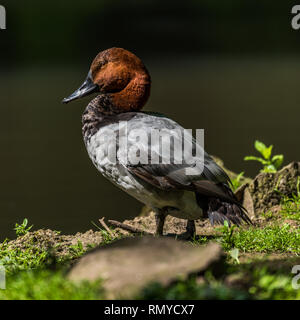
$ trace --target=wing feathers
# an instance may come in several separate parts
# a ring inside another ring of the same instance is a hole
[[[228,176],[221,167],[219,167],[211,157],[204,151],[204,159],[195,159],[195,163],[189,164],[185,163],[179,164],[151,164],[151,159],[149,164],[126,165],[127,170],[142,181],[162,190],[172,190],[181,189],[193,191],[202,199],[201,201],[212,224],[217,223],[222,223],[226,220],[235,224],[239,224],[243,221],[251,223],[244,209],[235,197],[229,186],[230,180]],[[185,130],[174,121],[162,116],[157,117],[152,115],[137,113],[129,122],[128,120],[128,129],[142,126],[149,131],[156,126],[158,129],[179,130]],[[195,175],[186,175],[186,168],[193,168],[197,166],[197,162],[204,160],[203,171]],[[157,158],[162,159],[162,154],[157,146],[150,151],[156,153]],[[197,147],[201,148],[193,138],[193,148]],[[174,143],[177,138],[175,134],[173,137]],[[144,146],[146,150],[150,146]]]

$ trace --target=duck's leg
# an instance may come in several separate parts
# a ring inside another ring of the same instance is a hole
[[[192,238],[196,233],[195,221],[193,220],[188,220],[187,223],[186,229],[186,233],[190,234]]]
[[[154,233],[158,236],[162,236],[163,235],[164,221],[165,223],[166,214],[160,209],[156,209],[155,212],[156,228],[156,232]]]
[[[189,240],[193,238],[196,234],[195,220],[187,220],[186,231],[184,233],[180,234],[178,238],[182,240]]]

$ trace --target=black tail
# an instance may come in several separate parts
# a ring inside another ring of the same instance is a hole
[[[225,202],[219,199],[215,198],[208,198],[208,205],[207,214],[211,225],[220,224],[224,224],[224,221],[228,221],[229,225],[232,223],[238,225],[244,222],[248,224],[252,224],[252,223],[245,210],[241,205],[234,203]]]
[[[197,193],[196,195],[197,197],[198,203],[204,211],[209,219],[211,225],[220,224],[224,224],[224,221],[228,221],[229,225],[233,224],[240,225],[244,222],[248,224],[253,224],[248,216],[246,209],[239,203],[234,194],[228,185],[224,183],[217,186],[226,194],[226,197],[210,196],[204,196]]]

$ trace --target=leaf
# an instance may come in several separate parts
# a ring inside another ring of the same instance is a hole
[[[273,145],[268,146],[270,147],[264,149],[262,153],[265,159],[269,160],[271,156]]]
[[[244,172],[239,173],[234,179],[231,180],[232,187],[234,192],[241,184],[240,180],[244,174]]]
[[[261,141],[256,140],[254,145],[256,150],[258,151],[263,155],[264,150],[267,148],[264,143],[260,142]]]
[[[28,219],[26,217],[23,221],[23,226],[26,227],[28,223]]]
[[[83,246],[81,241],[78,241],[78,246],[79,250],[83,250]]]
[[[244,157],[245,162],[246,161],[250,161],[251,160],[260,162],[264,165],[268,165],[266,164],[270,163],[262,158],[253,156],[248,156]]]
[[[273,164],[268,164],[270,165],[265,166],[261,172],[269,173],[273,173],[277,172],[277,171]]]
[[[279,155],[275,155],[273,156],[271,161],[275,168],[277,169],[282,165],[284,158],[285,157],[281,154]]]
[[[240,263],[239,261],[239,257],[238,259],[239,255],[239,249],[237,248],[233,248],[233,249],[229,251],[231,257],[239,264]]]
[[[237,180],[239,182],[241,178],[244,174],[244,172],[241,172],[241,174],[240,172],[236,178],[236,182]]]

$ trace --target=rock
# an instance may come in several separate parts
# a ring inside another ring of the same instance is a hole
[[[223,256],[221,247],[215,243],[211,243],[205,247],[194,246],[188,243],[184,243],[171,238],[163,237],[159,238],[151,237],[138,237],[119,240],[105,246],[92,251],[81,258],[73,267],[68,274],[68,278],[73,281],[80,281],[84,280],[93,281],[100,278],[104,280],[103,285],[110,299],[131,297],[136,294],[147,284],[153,282],[159,282],[165,285],[168,285],[179,277],[185,278],[189,275],[201,272],[214,265],[218,262],[223,262]]]
[[[251,195],[249,191],[249,183],[246,183],[236,190],[235,194],[238,200],[239,201],[241,202],[244,208],[246,208],[248,216],[252,219],[255,218],[255,213],[254,209],[253,202]]]
[[[283,195],[290,197],[294,194],[297,194],[297,185],[299,185],[300,167],[300,162],[293,162],[275,173],[261,173],[255,177],[253,181],[241,187],[236,191],[236,195],[248,211],[250,216],[256,216],[267,211],[280,204]]]

